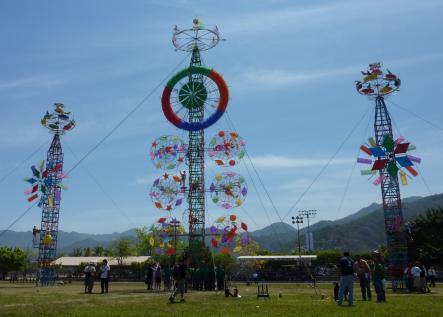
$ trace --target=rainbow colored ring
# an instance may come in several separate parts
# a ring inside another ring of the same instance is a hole
[[[165,116],[172,124],[181,129],[189,131],[196,131],[205,129],[214,124],[224,113],[228,103],[229,95],[228,88],[222,76],[215,71],[215,70],[199,66],[191,66],[188,68],[184,69],[173,76],[168,82],[164,88],[161,101],[162,103],[162,109]],[[220,94],[218,105],[216,111],[206,119],[200,122],[188,122],[182,119],[173,111],[170,100],[172,89],[179,81],[185,77],[194,74],[199,74],[208,77],[216,84]]]

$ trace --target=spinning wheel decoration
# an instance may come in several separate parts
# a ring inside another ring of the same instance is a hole
[[[25,178],[24,180],[29,183],[32,187],[24,192],[29,196],[27,199],[29,203],[36,199],[41,195],[38,205],[40,208],[46,199],[48,204],[51,208],[56,204],[60,203],[60,189],[66,189],[65,185],[61,183],[62,179],[68,177],[64,174],[58,172],[62,170],[62,164],[58,164],[54,167],[49,168],[45,169],[45,163],[43,159],[39,165],[38,170],[34,164],[31,168],[33,175],[31,178]],[[47,194],[49,187],[54,187],[55,189],[53,194]],[[48,177],[49,173],[55,173],[54,177]]]
[[[182,236],[185,232],[184,228],[180,221],[173,217],[165,217],[159,219],[154,225],[153,233],[148,242],[149,242],[150,246],[154,248],[154,252],[159,255],[163,254],[172,255],[176,254],[178,236]]]
[[[394,141],[389,135],[386,135],[383,140],[382,144],[378,146],[373,138],[368,139],[368,144],[360,146],[360,149],[374,159],[358,158],[356,162],[371,165],[372,163],[372,168],[360,171],[362,175],[375,175],[379,171],[385,169],[390,176],[396,178],[399,174],[402,185],[408,185],[407,175],[403,170],[403,168],[409,172],[414,177],[418,175],[418,173],[413,167],[413,163],[420,163],[421,159],[406,153],[417,148],[408,142],[404,142],[404,137],[401,137]],[[384,174],[380,174],[380,176],[373,181],[373,185],[380,185],[385,177]]]
[[[171,78],[164,89],[162,97],[162,107],[164,114],[169,121],[177,127],[189,131],[195,131],[205,129],[213,124],[223,115],[228,103],[229,94],[227,86],[221,75],[211,69],[200,66],[191,66],[181,71]],[[199,122],[190,122],[189,115],[190,109],[203,108],[206,118]]]
[[[239,220],[235,214],[231,214],[231,215],[219,217],[216,221],[210,228],[210,233],[214,236],[211,240],[211,245],[213,249],[218,251],[226,256],[231,250],[234,252],[239,252],[243,246],[248,245],[250,240],[249,237],[247,224]]]
[[[364,73],[362,70],[363,77],[362,81],[356,81],[356,88],[359,93],[363,95],[372,96],[370,97],[383,96],[388,95],[395,91],[398,91],[401,84],[401,80],[394,74],[387,69],[385,74],[381,69],[381,63],[374,63],[369,65],[368,69]]]
[[[215,26],[212,30],[205,28],[199,19],[193,19],[193,27],[191,28],[181,30],[175,25],[172,42],[176,50],[191,52],[196,49],[200,51],[208,50],[212,48],[218,44],[221,39],[219,33],[218,28]]]
[[[237,206],[240,206],[243,202],[247,194],[247,186],[244,178],[241,176],[233,172],[229,172],[225,173],[215,175],[215,180],[211,183],[210,188],[211,197],[214,203],[226,209],[230,209]]]
[[[215,163],[220,166],[233,166],[237,164],[239,160],[243,158],[245,154],[245,148],[246,142],[239,136],[237,132],[219,131],[216,136],[213,137],[209,144],[209,148],[208,153],[211,158],[214,159]]]
[[[150,157],[155,167],[161,169],[165,169],[170,170],[174,169],[180,165],[185,159],[186,155],[186,147],[183,142],[178,136],[164,135],[155,140],[151,145]]]
[[[172,176],[166,173],[161,177],[156,179],[152,186],[149,194],[154,204],[157,208],[162,209],[169,211],[173,210],[175,207],[179,206],[183,203],[183,199],[184,187],[181,186],[181,177],[177,176]]]
[[[76,124],[74,120],[70,118],[71,112],[65,112],[63,103],[55,103],[55,108],[54,112],[50,113],[47,111],[43,118],[41,120],[41,124],[48,129],[51,133],[56,134],[64,134],[74,128]]]

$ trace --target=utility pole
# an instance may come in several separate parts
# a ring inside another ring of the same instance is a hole
[[[311,254],[312,250],[311,249],[311,240],[310,223],[309,219],[314,217],[317,213],[317,210],[302,210],[298,211],[299,215],[303,218],[304,217],[306,217],[307,221],[307,226],[308,230],[307,235],[308,249],[307,247],[308,254]]]
[[[301,256],[301,252],[300,235],[300,230],[299,225],[303,223],[303,217],[301,216],[295,216],[297,217],[292,216],[292,224],[296,224],[297,226],[298,244],[298,249],[299,259]]]

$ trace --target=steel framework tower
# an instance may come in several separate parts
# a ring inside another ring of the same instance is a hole
[[[176,50],[191,53],[190,66],[176,74],[167,84],[162,96],[162,108],[167,119],[178,128],[188,131],[188,141],[186,158],[189,169],[187,188],[183,183],[182,189],[187,189],[188,194],[187,198],[189,209],[188,219],[189,227],[189,241],[190,247],[204,245],[205,241],[205,172],[204,168],[205,156],[205,143],[204,130],[213,124],[223,115],[228,102],[228,91],[227,86],[222,77],[212,69],[203,67],[200,55],[201,51],[209,50],[217,45],[220,39],[217,27],[210,29],[204,27],[199,19],[193,19],[193,28],[183,29],[175,27],[172,41]]]
[[[59,218],[61,198],[61,191],[64,187],[61,182],[64,177],[63,170],[63,154],[60,140],[60,136],[71,130],[75,127],[75,121],[70,118],[70,113],[64,111],[64,105],[60,103],[56,103],[54,112],[51,113],[47,112],[41,121],[42,125],[48,129],[54,136],[50,147],[47,153],[47,157],[45,169],[43,169],[43,160],[39,171],[37,171],[33,165],[32,169],[35,177],[27,181],[34,185],[30,193],[34,195],[27,200],[31,201],[37,197],[36,193],[40,188],[41,196],[38,205],[42,210],[41,226],[39,230],[33,229],[35,247],[37,247],[36,234],[39,233],[38,248],[39,282],[41,286],[53,285],[55,279],[54,270],[51,264],[56,258],[57,244],[58,240]]]
[[[357,92],[375,99],[375,116],[374,125],[375,139],[369,138],[369,146],[362,145],[361,150],[376,159],[373,163],[372,159],[358,158],[358,163],[373,164],[372,169],[362,171],[362,175],[375,175],[378,171],[379,175],[373,183],[381,186],[387,244],[389,256],[389,266],[391,274],[396,278],[401,277],[408,260],[407,251],[407,240],[402,209],[399,184],[399,175],[403,184],[407,185],[407,175],[400,169],[404,168],[413,176],[417,175],[412,162],[421,163],[419,158],[406,154],[406,152],[415,149],[409,142],[403,143],[404,137],[394,139],[391,120],[384,98],[393,92],[398,91],[401,83],[400,79],[389,71],[383,72],[380,63],[370,64],[367,71],[363,73],[363,80],[356,82]]]
[[[406,232],[404,228],[400,229],[395,228],[392,224],[395,220],[404,223],[400,193],[399,180],[397,175],[393,176],[389,173],[388,168],[390,161],[395,164],[395,159],[394,150],[387,153],[388,162],[385,168],[381,169],[379,173],[381,177],[381,189],[385,223],[385,229],[387,240],[387,244],[389,255],[389,260],[392,273],[400,277],[407,264],[407,245]],[[384,100],[384,97],[381,95],[376,97],[375,102],[376,102],[374,127],[376,144],[382,146],[387,135],[394,140],[392,129],[391,119]]]
[[[199,241],[203,245],[205,241],[205,173],[204,169],[205,155],[205,146],[204,129],[194,131],[189,131],[188,148],[189,182],[188,204],[189,206],[189,244],[192,245],[195,241]],[[202,103],[189,109],[189,121],[192,123],[198,123],[204,120],[204,104]],[[197,44],[192,51],[190,66],[202,66],[199,49]],[[194,82],[203,84],[203,79],[201,75],[197,74],[189,74],[189,82]]]

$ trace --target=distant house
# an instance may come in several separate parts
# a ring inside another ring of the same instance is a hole
[[[88,263],[92,262],[96,264],[102,264],[103,259],[107,259],[110,266],[119,266],[118,259],[115,257],[99,257],[93,256],[91,257],[61,257],[52,262],[53,265],[59,266],[63,268],[76,268],[83,263]],[[149,256],[131,256],[123,258],[122,262],[122,266],[129,266],[133,263],[142,263],[146,261],[152,257]]]

